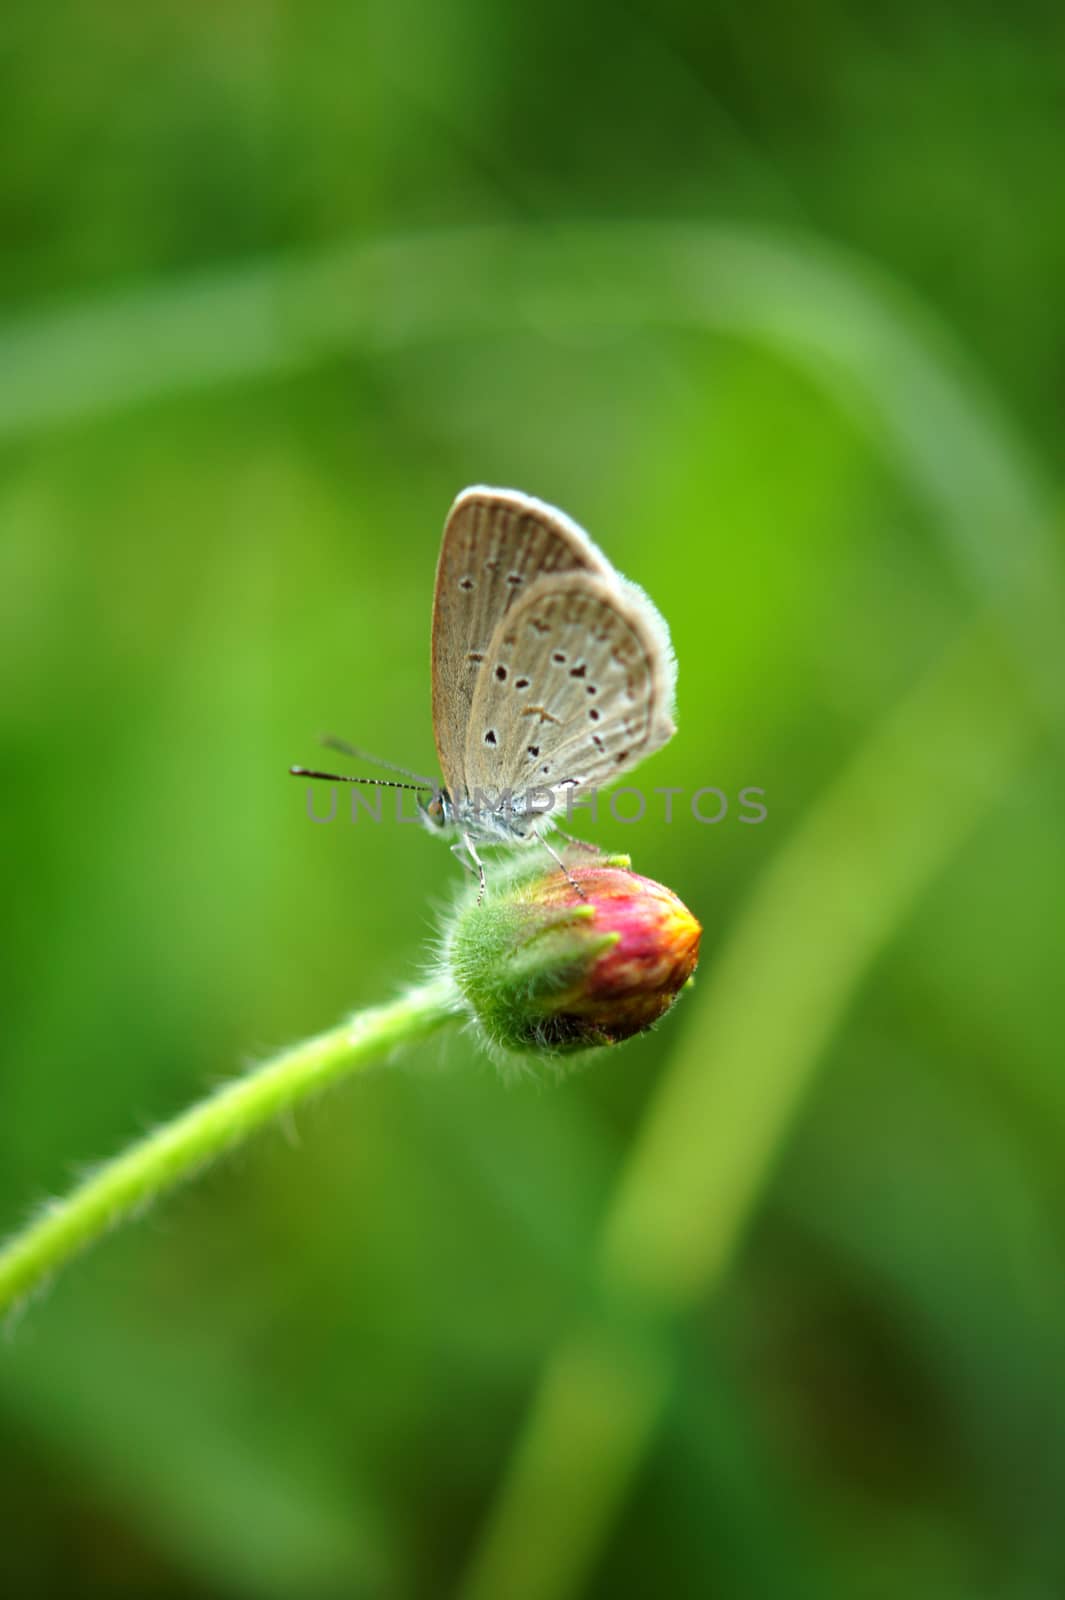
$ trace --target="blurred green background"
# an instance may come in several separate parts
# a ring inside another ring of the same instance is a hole
[[[466,482],[510,483],[566,507],[670,619],[680,663],[680,733],[638,781],[766,788],[767,822],[587,829],[679,892],[706,926],[699,985],[660,1029],[567,1080],[502,1082],[465,1037],[435,1044],[334,1094],[94,1250],[21,1315],[0,1349],[0,1589],[8,1595],[545,1600],[580,1595],[1048,1600],[1065,1592],[1065,1094],[1060,1067],[1063,922],[1061,519],[1065,233],[1061,193],[1063,12],[1045,3],[767,6],[453,3],[10,4],[0,20],[0,702],[6,878],[0,1204],[3,1225],[240,1066],[393,992],[419,970],[458,868],[420,829],[311,826],[286,765],[314,758],[321,729],[432,771],[427,635],[434,564],[445,508]]]

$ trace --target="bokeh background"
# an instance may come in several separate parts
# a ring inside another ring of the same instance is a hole
[[[419,971],[458,868],[417,828],[311,827],[287,764],[313,759],[323,729],[431,771],[427,624],[445,508],[466,482],[511,483],[566,507],[670,619],[680,661],[680,732],[640,781],[766,788],[767,822],[586,829],[677,890],[706,925],[699,984],[661,1028],[569,1079],[503,1082],[465,1037],[436,1043],[333,1094],[84,1257],[13,1324],[0,1352],[0,1589],[13,1596],[551,1600],[583,1595],[1048,1600],[1065,1592],[1065,1087],[1062,1082],[1063,680],[1061,549],[1065,216],[1061,203],[1063,12],[1045,3],[735,4],[235,3],[222,7],[10,2],[0,18],[0,701],[5,872],[0,1217],[6,1229],[100,1158],[248,1062],[391,993]]]

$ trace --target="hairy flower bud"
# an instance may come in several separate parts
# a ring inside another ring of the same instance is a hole
[[[491,1043],[509,1050],[558,1054],[619,1042],[652,1026],[668,1010],[696,968],[701,926],[671,890],[630,870],[627,857],[613,857],[571,867],[570,873],[513,870],[480,906],[469,902],[460,909],[447,937],[447,957],[459,987]]]

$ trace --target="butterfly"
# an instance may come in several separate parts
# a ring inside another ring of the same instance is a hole
[[[567,870],[546,837],[558,811],[621,776],[667,742],[674,734],[676,663],[667,626],[646,593],[619,573],[583,530],[560,510],[518,491],[474,485],[457,495],[446,520],[436,576],[432,625],[432,717],[442,783],[418,804],[427,827],[459,836],[452,848],[479,877],[482,897],[487,879],[477,845],[539,843]],[[293,767],[294,774],[338,780],[341,776]]]

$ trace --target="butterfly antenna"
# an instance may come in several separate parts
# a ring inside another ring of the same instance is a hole
[[[428,783],[415,784],[371,777],[361,777],[331,773],[293,765],[288,771],[292,775],[318,780],[361,784],[422,792],[435,792],[435,786]]]
[[[406,778],[415,780],[429,788],[435,787],[433,781],[405,767],[375,755],[333,735],[323,735],[320,740],[323,747],[332,749],[358,760],[370,763],[397,773]]]

